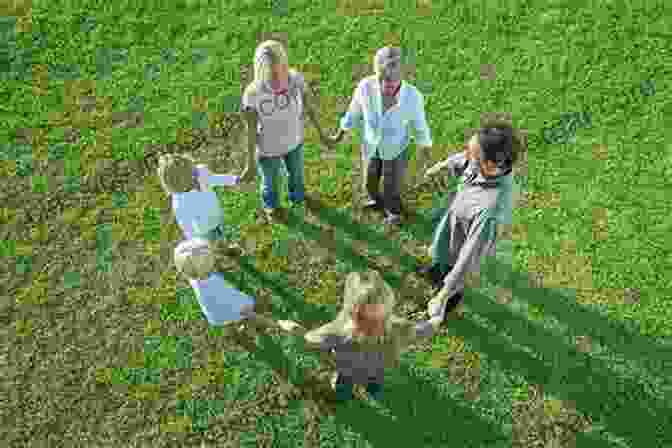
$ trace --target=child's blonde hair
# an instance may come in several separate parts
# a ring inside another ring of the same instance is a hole
[[[208,277],[210,273],[214,270],[216,261],[212,246],[208,240],[199,238],[186,240],[177,245],[174,251],[174,261],[177,271],[190,279],[203,279]]]
[[[385,361],[388,366],[395,366],[398,362],[400,353],[408,344],[413,336],[414,324],[406,319],[394,315],[393,311],[396,301],[396,295],[393,289],[382,277],[379,272],[372,270],[364,272],[351,272],[346,279],[345,285],[343,306],[335,320],[311,331],[306,335],[307,339],[315,341],[329,334],[334,334],[350,337],[362,347],[383,352]],[[354,307],[367,304],[383,304],[385,309],[384,318],[385,331],[383,336],[354,336],[353,313]]]
[[[168,154],[160,156],[159,165],[157,170],[160,182],[165,191],[169,193],[181,193],[189,191],[194,188],[194,179],[193,174],[195,166],[195,162],[190,156],[179,154]]]

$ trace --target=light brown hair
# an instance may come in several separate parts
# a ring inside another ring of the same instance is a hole
[[[193,171],[195,167],[195,161],[190,157],[186,155],[176,154],[169,154],[160,156],[159,163],[157,172],[162,186],[167,193],[181,193],[189,191],[194,188],[194,184]]]

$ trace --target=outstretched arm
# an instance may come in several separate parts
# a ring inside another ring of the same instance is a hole
[[[355,89],[348,109],[345,114],[341,119],[339,125],[340,125],[336,135],[331,138],[337,142],[342,139],[346,132],[356,128],[361,127],[363,117],[361,95],[360,97],[361,83],[356,89]]]
[[[236,175],[224,174],[219,174],[210,172],[206,165],[197,165],[197,169],[200,171],[200,175],[204,180],[207,186],[236,186],[239,182],[240,178]]]
[[[449,176],[458,177],[462,175],[466,169],[469,163],[469,161],[466,156],[465,152],[459,152],[454,154],[453,154],[446,159],[435,164],[426,172],[426,176],[432,176],[440,172],[446,172]]]
[[[415,138],[417,147],[416,158],[415,183],[420,182],[429,162],[431,159],[431,150],[432,144],[431,133],[426,118],[424,108],[424,100],[421,94],[418,92],[417,102],[415,112],[415,116],[412,121],[415,133]]]
[[[418,146],[425,148],[430,148],[432,145],[431,133],[426,118],[424,107],[424,98],[418,91],[417,103],[415,109],[415,115],[413,121],[413,125],[415,132],[415,139]]]
[[[450,298],[455,292],[460,292],[464,289],[465,277],[468,273],[477,273],[485,257],[493,254],[494,244],[496,236],[497,226],[497,221],[492,210],[484,210],[475,218],[470,227],[467,238],[460,251],[456,263],[452,269],[444,279],[444,285],[441,292]]]
[[[317,99],[313,94],[311,90],[309,85],[304,81],[303,96],[303,102],[306,112],[315,128],[317,131],[321,141],[326,143],[328,140],[322,128],[319,123],[319,105]]]

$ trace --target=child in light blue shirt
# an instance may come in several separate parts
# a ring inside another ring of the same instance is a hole
[[[240,185],[240,176],[211,173],[206,165],[202,164],[197,165],[189,156],[172,154],[162,156],[159,161],[158,173],[162,187],[171,197],[172,207],[178,225],[181,229],[186,239],[201,238],[226,246],[224,250],[229,254],[239,253],[238,248],[227,246],[224,240],[224,214],[213,186],[226,186],[231,187]]]

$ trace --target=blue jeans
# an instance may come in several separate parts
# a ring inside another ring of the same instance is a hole
[[[206,234],[204,235],[193,235],[196,237],[206,239],[210,241],[224,241],[223,224],[220,224],[215,228],[210,231]]]
[[[284,164],[288,174],[288,191],[289,201],[297,204],[303,202],[304,198],[304,155],[303,144],[301,144],[284,156],[276,157],[261,157],[257,154],[257,171],[262,180],[261,185],[261,197],[264,208],[276,208],[279,206],[278,189],[278,183],[280,176],[281,165]]]

